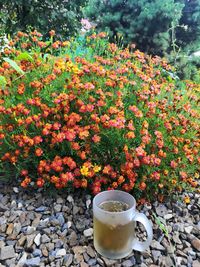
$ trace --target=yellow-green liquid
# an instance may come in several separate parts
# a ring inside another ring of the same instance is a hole
[[[119,224],[113,225],[101,221],[94,216],[94,231],[95,245],[98,250],[105,254],[107,252],[109,256],[109,252],[114,253],[122,253],[128,250],[130,250],[131,246],[131,243],[135,235],[135,230],[133,221],[131,221],[125,224]],[[129,209],[129,206],[125,203],[117,201],[106,201],[108,202],[103,202],[99,207],[107,211],[116,212],[123,211]]]

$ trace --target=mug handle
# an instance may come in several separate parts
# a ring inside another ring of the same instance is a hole
[[[136,212],[135,217],[134,215],[133,221],[135,221],[139,222],[143,224],[147,233],[147,240],[143,242],[137,240],[139,239],[136,238],[134,239],[132,245],[132,249],[142,252],[146,250],[150,245],[150,242],[151,244],[153,238],[153,234],[152,227],[150,222],[147,218],[143,213]]]

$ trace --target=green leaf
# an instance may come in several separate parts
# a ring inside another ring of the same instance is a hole
[[[7,83],[6,79],[5,78],[5,77],[0,75],[0,87],[5,88],[5,87]]]
[[[166,236],[168,237],[169,235],[167,228],[165,226],[155,214],[154,212],[153,215],[155,219],[155,221],[156,223]]]
[[[4,60],[5,61],[9,63],[11,67],[17,71],[17,72],[21,74],[25,74],[25,72],[20,68],[16,62],[8,58],[3,58]]]
[[[28,53],[26,52],[22,52],[24,53],[20,53],[16,58],[15,56],[15,60],[20,60],[18,61],[25,60],[31,62],[35,61],[34,60],[32,56]]]

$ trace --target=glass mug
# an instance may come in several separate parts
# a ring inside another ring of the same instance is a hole
[[[118,259],[123,258],[127,256],[131,253],[133,249],[141,252],[148,248],[153,238],[152,226],[150,222],[144,214],[137,212],[136,207],[136,202],[133,196],[128,193],[122,191],[114,190],[102,192],[95,196],[93,200],[93,217],[94,239],[94,246],[97,252],[103,256],[107,258],[114,259]],[[109,201],[117,201],[128,204],[128,208],[127,210],[115,212],[107,211],[99,207],[102,203]],[[139,241],[136,237],[135,232],[135,222],[139,222],[143,224],[146,230],[147,234],[147,240],[143,242]]]

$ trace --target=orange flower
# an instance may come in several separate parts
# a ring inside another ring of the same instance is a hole
[[[94,135],[92,138],[93,142],[95,143],[99,143],[101,139],[101,137],[97,135]]]
[[[43,187],[44,183],[45,183],[44,179],[40,178],[38,178],[36,183],[38,187]]]
[[[145,190],[147,186],[145,182],[141,182],[139,186],[140,190],[143,190],[141,191]]]
[[[41,148],[37,148],[35,151],[35,155],[39,157],[43,154],[43,150]]]

